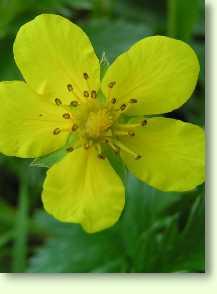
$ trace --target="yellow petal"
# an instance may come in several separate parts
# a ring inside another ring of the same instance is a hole
[[[27,158],[36,157],[44,155],[54,151],[63,146],[67,138],[68,134],[67,132],[62,132],[55,136],[52,131],[56,128],[65,128],[69,127],[69,122],[63,119],[62,115],[65,112],[63,108],[47,102],[40,96],[31,90],[24,82],[18,81],[12,82],[4,82],[0,83],[0,152],[10,156],[15,156]]]
[[[64,157],[64,159],[56,164],[48,171],[44,186],[42,199],[46,210],[57,219],[66,222],[80,223],[87,232],[91,233],[105,229],[113,225],[119,218],[124,206],[124,187],[119,177],[114,171],[107,160],[98,159],[95,149],[86,150],[81,147]]]
[[[38,16],[33,20],[27,23],[21,27],[17,35],[14,45],[14,54],[16,63],[25,79],[31,87],[39,93],[46,95],[49,99],[54,100],[56,96],[60,98],[67,104],[78,96],[83,96],[83,91],[98,90],[100,81],[100,69],[99,62],[88,38],[84,32],[76,25],[61,16],[49,14],[43,14]],[[84,73],[88,73],[89,79],[85,81]],[[71,85],[68,90],[67,85]]]
[[[154,36],[152,37],[147,37],[137,43],[126,52],[119,56],[110,67],[106,73],[102,83],[102,89],[105,95],[115,97],[120,104],[128,102],[132,98],[138,99],[139,103],[131,104],[128,110],[128,114],[156,114],[165,113],[180,107],[191,95],[195,87],[198,78],[199,70],[199,64],[196,55],[190,46],[181,41],[162,36]],[[111,91],[107,84],[114,81],[116,82]]]
[[[123,160],[135,176],[154,187],[164,191],[184,191],[192,189],[204,181],[204,131],[199,127],[195,125],[177,120],[165,118],[153,118],[148,119],[147,126],[137,130],[135,137],[125,138],[121,141],[126,145],[133,150],[142,155],[142,159],[136,160],[131,156],[125,153],[122,153]]]

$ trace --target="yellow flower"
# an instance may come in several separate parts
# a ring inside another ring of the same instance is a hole
[[[87,232],[95,232],[113,225],[119,218],[124,206],[124,187],[121,180],[112,168],[103,151],[105,146],[119,154],[129,170],[141,180],[162,191],[183,191],[192,189],[204,181],[204,132],[199,126],[177,120],[161,117],[145,118],[140,115],[161,114],[180,107],[191,95],[198,79],[199,63],[193,50],[186,44],[181,41],[162,36],[145,37],[116,59],[107,71],[100,84],[100,64],[88,38],[79,27],[60,16],[43,14],[21,27],[17,35],[14,46],[15,61],[26,81],[0,82],[0,151],[6,155],[27,158],[39,157],[55,151],[65,145],[69,135],[73,138],[71,146],[67,146],[67,155],[48,170],[44,185],[42,198],[45,209],[56,218],[62,221],[80,223]],[[129,116],[133,116],[134,120],[129,120]]]

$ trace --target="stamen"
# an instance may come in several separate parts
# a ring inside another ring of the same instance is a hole
[[[70,119],[70,117],[71,117],[69,113],[65,113],[62,115],[64,119]]]
[[[141,158],[142,156],[136,153],[124,145],[124,144],[117,140],[113,140],[114,143],[115,141],[115,145],[117,145],[120,149],[133,156],[136,160]]]
[[[73,91],[73,87],[72,84],[68,84],[67,87],[67,88],[69,92]]]
[[[135,132],[131,130],[129,130],[128,133],[129,136],[135,136]]]
[[[54,136],[55,135],[58,135],[61,131],[61,129],[59,128],[55,128],[53,131]]]
[[[141,126],[146,126],[147,124],[147,120],[146,119],[141,122]]]
[[[100,144],[96,144],[95,146],[98,153],[98,155],[97,155],[99,159],[105,159],[105,157],[102,153],[102,149]]]
[[[68,152],[71,152],[75,149],[72,147],[73,146],[69,147],[65,150]]]
[[[136,128],[142,125],[140,124],[142,123],[129,124],[125,123],[127,124],[118,123],[120,124],[117,124],[117,128],[120,129],[129,130],[131,128]]]
[[[55,98],[55,102],[57,106],[58,104],[58,106],[62,104],[62,102],[59,98]]]
[[[114,152],[118,154],[120,151],[120,147],[117,146],[110,141],[108,139],[106,143],[112,148]]]
[[[133,104],[138,102],[138,100],[134,98],[132,98],[128,101]]]
[[[117,100],[116,98],[112,98],[111,101],[112,104],[114,104],[118,101]]]
[[[104,160],[105,160],[106,157],[101,153],[99,155],[98,153],[98,158]]]
[[[87,144],[84,144],[84,147],[86,150],[90,148],[90,144],[89,143],[85,143]]]
[[[91,98],[94,98],[95,99],[97,95],[96,91],[94,90],[92,90],[91,93]]]
[[[124,131],[115,130],[114,133],[116,136],[135,136],[135,134],[132,130]]]
[[[72,131],[76,131],[78,129],[78,125],[77,124],[73,124],[72,128],[71,129]]]
[[[89,92],[85,90],[83,93],[84,97],[88,98],[89,96]]]
[[[109,82],[108,86],[109,88],[113,88],[116,83],[116,81],[112,81],[110,82]]]
[[[89,77],[88,73],[84,72],[86,73],[83,73],[83,76],[86,81]]]
[[[122,104],[120,107],[120,110],[123,111],[126,109],[127,105],[126,104]]]
[[[70,106],[75,107],[79,106],[78,105],[78,103],[75,99],[74,101],[71,101]]]

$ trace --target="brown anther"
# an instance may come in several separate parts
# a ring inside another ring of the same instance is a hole
[[[120,107],[120,110],[123,111],[126,109],[127,105],[126,104],[122,104]]]
[[[39,114],[40,117],[44,116],[42,115],[44,114]]]
[[[59,98],[55,98],[55,104],[59,106],[60,104],[61,106],[62,102]]]
[[[91,93],[91,98],[94,98],[95,99],[97,95],[96,91],[94,90],[92,90]]]
[[[104,161],[105,157],[101,152],[99,155],[98,153],[98,158],[101,159],[103,159]]]
[[[110,140],[106,139],[103,141],[107,144],[110,142],[108,141]]]
[[[114,81],[110,82],[109,82],[108,86],[109,88],[113,88],[113,86],[117,83]]]
[[[112,104],[114,104],[118,101],[117,100],[116,98],[112,98],[111,101]]]
[[[89,77],[89,76],[86,72],[82,74],[84,75],[83,76],[86,81]]]
[[[87,144],[84,144],[84,147],[86,150],[90,148],[90,144],[89,143],[85,143]]]
[[[128,133],[129,136],[135,136],[135,132],[131,130],[129,130]]]
[[[117,155],[118,154],[120,153],[120,149],[117,145],[116,148],[114,151]]]
[[[87,97],[88,99],[89,95],[89,92],[85,90],[83,93],[84,97]]]
[[[135,160],[138,160],[142,158],[142,156],[141,155],[137,155],[135,158]]]
[[[54,136],[55,135],[58,135],[61,131],[61,129],[59,128],[55,128],[53,131]]]
[[[71,129],[72,131],[76,131],[78,129],[78,125],[76,124],[74,124]]]
[[[132,98],[128,101],[133,104],[133,103],[137,103],[139,101],[137,99],[133,98]]]
[[[74,149],[72,146],[67,148],[66,149],[67,152],[72,152]]]
[[[141,123],[141,126],[146,126],[147,124],[147,120],[143,120]]]
[[[73,91],[73,87],[72,84],[68,84],[67,87],[67,88],[69,92]]]
[[[78,102],[75,100],[70,102],[70,106],[75,107],[79,106],[78,105]]]
[[[69,113],[65,113],[61,116],[65,119],[70,119],[70,117],[71,117]]]

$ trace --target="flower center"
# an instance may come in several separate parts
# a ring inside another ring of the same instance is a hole
[[[106,134],[106,133],[112,125],[113,123],[113,118],[112,116],[107,109],[103,108],[95,112],[94,111],[89,113],[88,118],[86,122],[85,127],[86,135],[88,138],[97,139],[102,136]]]
[[[136,134],[136,129],[142,126],[146,126],[147,122],[145,119],[135,123],[123,123],[120,119],[130,105],[138,102],[137,98],[132,98],[127,102],[120,104],[118,101],[118,97],[116,98],[112,95],[116,82],[112,81],[108,84],[109,92],[106,103],[101,94],[98,93],[94,90],[90,89],[88,81],[90,77],[89,77],[88,73],[84,73],[83,77],[86,81],[88,90],[84,90],[83,97],[78,95],[73,91],[75,90],[72,84],[66,85],[67,90],[72,93],[72,97],[74,98],[69,105],[63,105],[61,99],[57,98],[54,99],[55,104],[59,107],[63,107],[63,109],[67,111],[63,113],[62,118],[68,120],[71,126],[71,127],[63,129],[58,127],[53,130],[53,134],[58,135],[61,131],[66,131],[76,138],[73,145],[66,148],[67,151],[72,152],[74,149],[82,147],[86,149],[93,147],[97,150],[99,158],[104,159],[105,157],[103,153],[103,145],[108,145],[115,153],[119,153],[121,151],[125,152],[131,155],[136,159],[140,159],[141,156],[123,144],[122,137],[128,136],[133,138]]]

